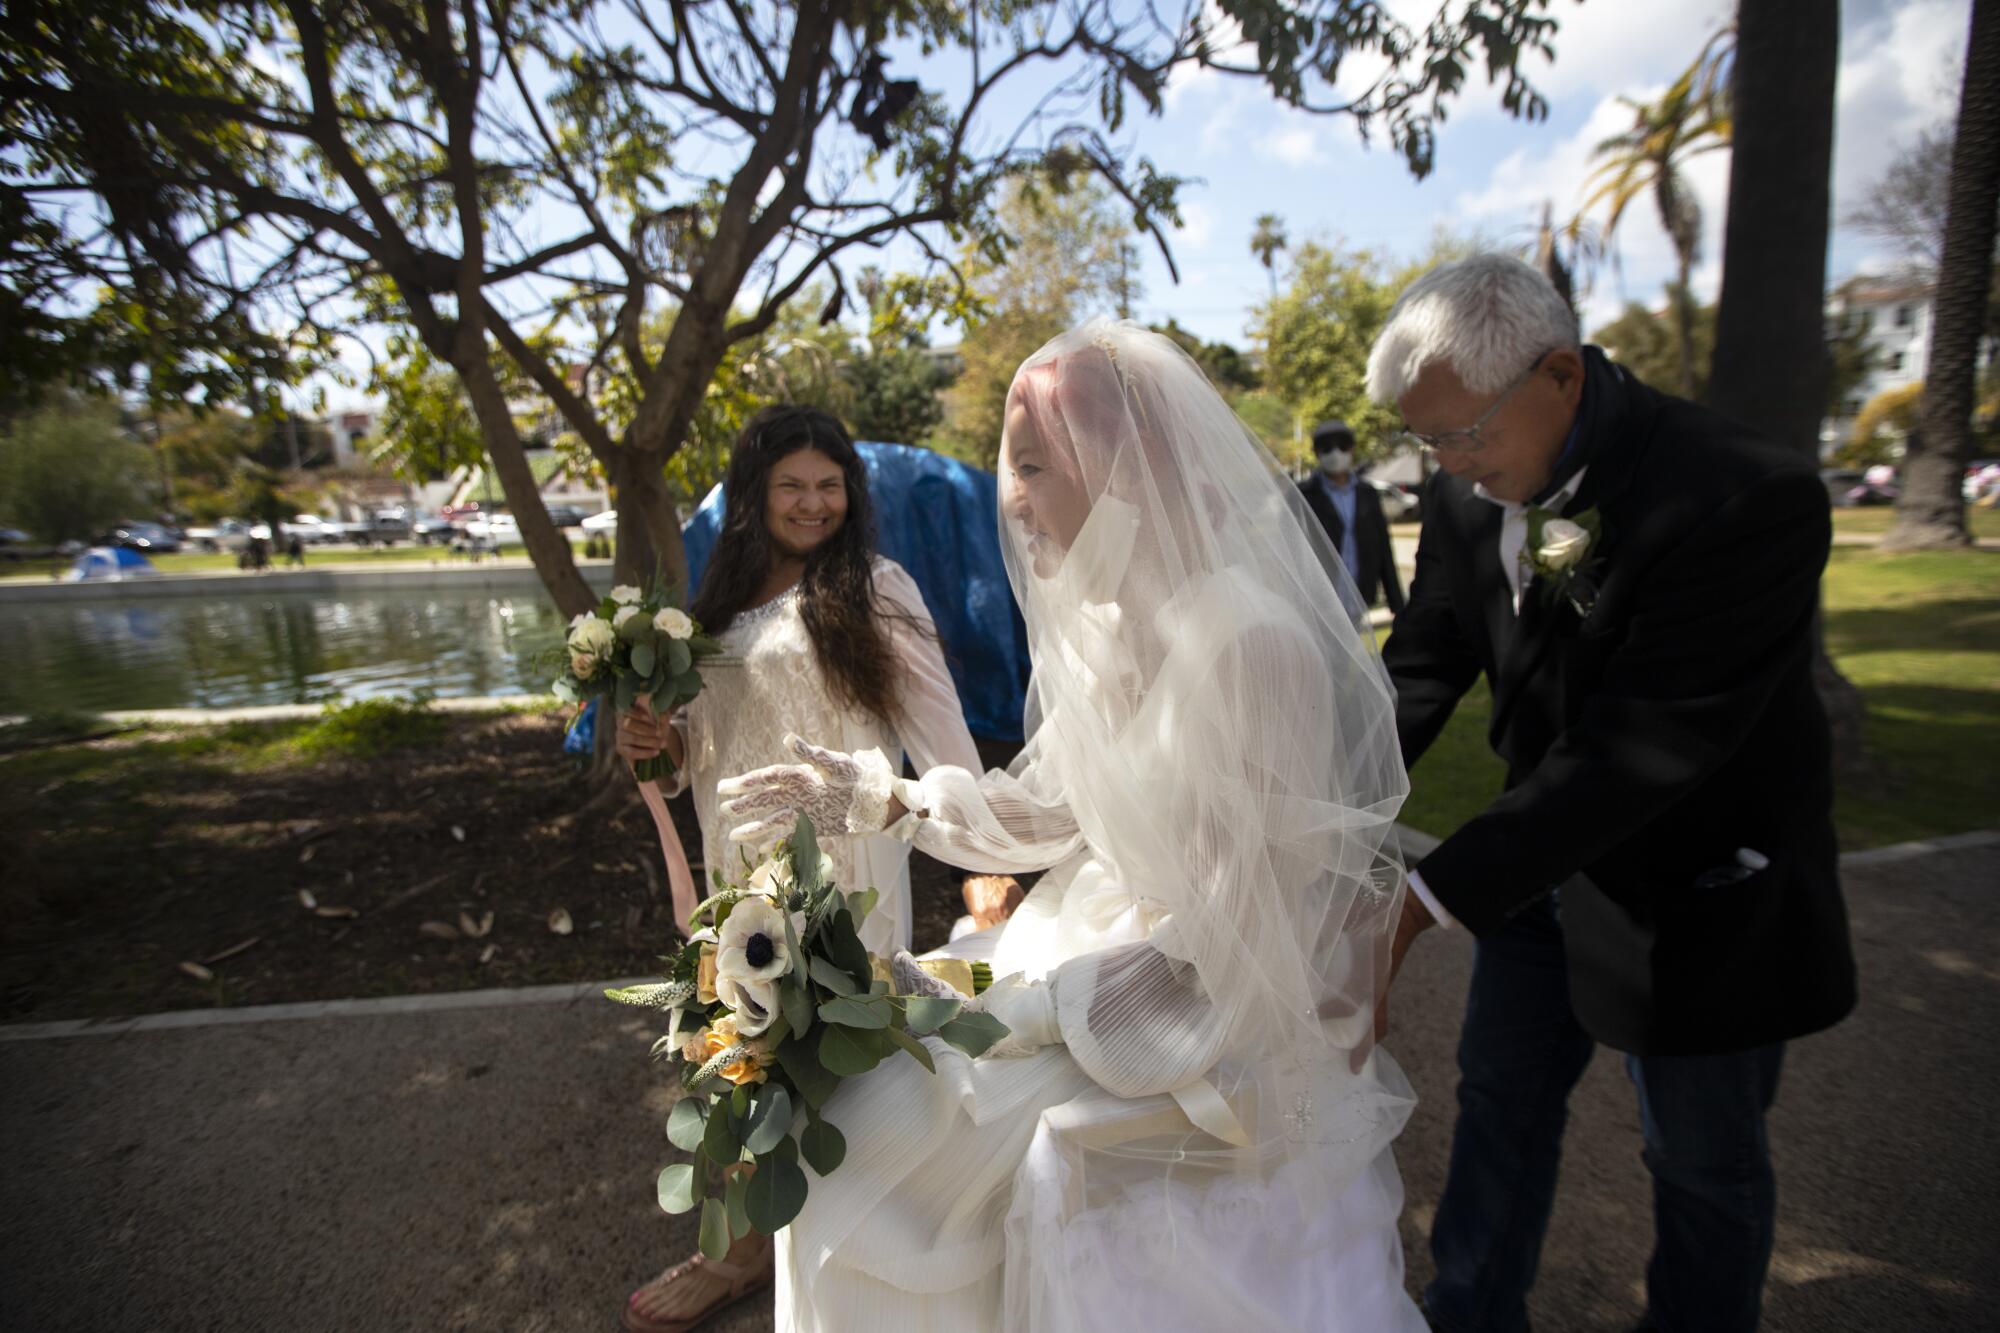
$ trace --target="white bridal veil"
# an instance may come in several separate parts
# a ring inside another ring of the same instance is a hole
[[[1096,1081],[1121,1097],[1212,1089],[1229,1107],[1223,1135],[1126,1144],[1116,1151],[1254,1159],[1268,1169],[1278,1156],[1343,1175],[1362,1166],[1401,1124],[1382,1109],[1407,1095],[1398,1072],[1371,1059],[1373,1006],[1404,888],[1392,822],[1409,789],[1395,733],[1392,693],[1352,582],[1294,488],[1187,356],[1168,339],[1128,324],[1097,321],[1054,340],[1021,367],[1011,392],[1004,466],[1023,456],[1060,471],[1089,509],[1067,551],[1056,550],[1008,498],[1019,477],[1002,476],[1003,547],[1034,655],[1025,751],[1012,769],[1030,808],[1066,811],[1098,859],[1154,925],[1145,941],[1080,956],[1053,974],[1064,1041]],[[1362,1153],[1314,1154],[1308,1145],[1367,1140]]]

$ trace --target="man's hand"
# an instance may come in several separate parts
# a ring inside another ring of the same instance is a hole
[[[986,930],[1007,920],[1019,906],[1024,896],[1019,884],[1011,875],[972,875],[963,882],[962,891],[965,906],[977,929]]]
[[[1388,1032],[1388,995],[1411,944],[1418,935],[1437,923],[1416,893],[1408,892],[1393,936],[1389,969],[1379,983],[1375,1009],[1375,1040],[1379,1044]]]

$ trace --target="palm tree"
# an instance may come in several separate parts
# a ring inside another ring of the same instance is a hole
[[[1894,524],[1882,543],[1893,550],[1969,544],[1961,489],[1963,469],[1971,461],[1978,350],[1986,326],[1996,231],[1995,197],[2000,193],[2000,3],[1974,3],[1953,146],[1942,248],[1932,308],[1932,327],[1918,432],[1910,442]]]
[[[1275,262],[1276,254],[1288,247],[1288,241],[1281,218],[1277,214],[1265,213],[1256,218],[1254,232],[1250,242],[1250,249],[1266,269],[1270,279],[1272,295],[1275,300],[1277,291],[1276,284]]]
[[[1675,317],[1680,339],[1682,394],[1695,397],[1698,376],[1694,365],[1693,314],[1688,296],[1691,271],[1700,258],[1701,209],[1684,177],[1685,164],[1694,156],[1730,146],[1731,126],[1727,81],[1735,40],[1733,23],[1715,33],[1694,62],[1655,103],[1619,99],[1634,112],[1633,128],[1599,142],[1591,154],[1602,162],[1584,185],[1589,192],[1578,217],[1603,204],[1608,210],[1601,232],[1608,243],[1631,203],[1650,190],[1677,259]]]

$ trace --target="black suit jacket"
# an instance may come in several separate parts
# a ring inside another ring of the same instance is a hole
[[[1374,606],[1379,588],[1391,613],[1400,613],[1405,603],[1387,523],[1378,494],[1370,484],[1356,476],[1354,483],[1358,566],[1350,570],[1364,604]],[[1345,526],[1337,509],[1316,475],[1299,484],[1303,497],[1325,531],[1337,556],[1341,552]]]
[[[1490,743],[1509,767],[1505,792],[1415,867],[1438,900],[1474,933],[1487,934],[1553,887],[1564,884],[1560,903],[1573,1007],[1584,1027],[1607,1045],[1647,1055],[1739,1050],[1805,1034],[1836,1023],[1855,1003],[1855,973],[1837,872],[1828,727],[1811,678],[1812,628],[1830,536],[1829,503],[1811,464],[1702,407],[1655,391],[1589,347],[1579,446],[1588,470],[1565,513],[1599,510],[1598,592],[1587,616],[1530,582],[1517,621],[1496,551],[1502,511],[1444,472],[1429,482],[1412,595],[1383,652],[1398,691],[1397,721],[1406,763],[1414,765],[1482,671],[1493,685]],[[1704,886],[1745,847],[1763,854],[1769,867],[1734,882]]]

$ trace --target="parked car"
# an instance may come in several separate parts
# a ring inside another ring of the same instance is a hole
[[[585,512],[573,505],[560,504],[549,506],[547,511],[552,522],[557,528],[568,528],[581,526],[586,518]]]
[[[448,544],[458,532],[450,519],[441,515],[435,516],[417,515],[410,523],[411,535],[422,545],[437,545]]]
[[[295,536],[305,545],[323,545],[345,540],[345,535],[340,524],[317,515],[299,514],[282,524],[287,538]]]
[[[30,533],[14,528],[0,527],[0,560],[14,561],[46,557],[55,553],[53,549],[34,540]]]
[[[1385,518],[1389,523],[1412,522],[1419,521],[1421,516],[1421,497],[1416,488],[1399,483],[1368,478],[1368,483],[1377,490]]]
[[[464,534],[474,543],[491,547],[497,547],[510,544],[519,545],[522,541],[516,518],[510,513],[491,513],[468,521],[464,526]]]
[[[203,550],[211,552],[239,551],[249,544],[252,534],[251,525],[243,520],[226,517],[212,525],[191,527],[186,532],[186,540]]]
[[[585,518],[579,524],[586,533],[609,535],[615,534],[617,523],[617,511],[613,508]]]
[[[177,552],[180,548],[180,541],[167,529],[159,524],[140,520],[120,520],[98,539],[97,544],[123,547],[150,555]]]

